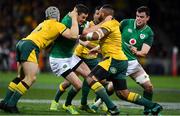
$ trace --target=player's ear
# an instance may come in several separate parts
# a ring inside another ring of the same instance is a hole
[[[147,21],[149,21],[150,17],[151,16],[147,16]]]

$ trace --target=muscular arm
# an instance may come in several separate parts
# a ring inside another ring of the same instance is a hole
[[[90,43],[92,42],[88,41],[85,41],[79,40],[79,43],[89,49],[91,49],[97,46],[94,45]]]
[[[91,32],[87,34],[82,35],[81,34],[80,39],[84,41],[85,40],[90,40],[88,41],[95,40],[99,40],[108,35],[109,33],[109,31],[107,29],[103,28],[99,28],[97,31]]]
[[[69,39],[77,39],[78,38],[79,30],[77,19],[77,12],[75,8],[71,13],[70,15],[72,19],[72,25],[70,29],[66,29],[62,34],[62,36],[63,36]]]
[[[134,47],[130,48],[131,50],[136,56],[141,57],[146,57],[146,56],[148,53],[151,47],[147,44],[144,43],[140,51],[136,50],[138,49]]]

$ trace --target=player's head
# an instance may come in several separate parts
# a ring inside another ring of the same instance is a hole
[[[149,21],[150,15],[150,11],[148,7],[146,6],[142,6],[138,8],[137,7],[136,16],[136,26],[141,27],[142,27],[147,24],[148,19]]]
[[[108,16],[112,16],[113,18],[114,14],[114,10],[112,6],[108,4],[106,4],[102,6],[99,12],[100,14],[99,20],[102,21]]]
[[[93,15],[93,19],[94,23],[98,24],[100,22],[99,19],[100,15],[99,11],[101,7],[99,6],[95,8],[95,11]]]
[[[87,19],[89,11],[88,7],[82,4],[78,4],[75,6],[77,9],[78,15],[78,19],[77,19],[79,24],[81,25],[85,20],[86,22],[86,17]]]
[[[49,7],[45,10],[45,15],[47,19],[52,18],[56,19],[58,22],[60,18],[60,13],[58,8],[53,6],[51,6]]]

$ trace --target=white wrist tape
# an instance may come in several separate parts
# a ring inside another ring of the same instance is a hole
[[[98,29],[96,32],[98,35],[98,40],[99,40],[104,37],[104,33],[103,33],[102,29]]]
[[[91,32],[87,34],[86,37],[87,40],[91,40],[93,35],[93,32]]]

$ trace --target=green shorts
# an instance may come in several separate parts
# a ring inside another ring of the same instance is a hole
[[[38,63],[38,56],[40,51],[39,50],[38,46],[34,44],[31,40],[20,40],[16,45],[16,60],[19,62],[23,62],[27,61],[31,62]]]
[[[116,89],[123,89],[127,88],[126,85],[124,85],[126,82],[126,75],[128,64],[127,60],[117,60],[110,57],[106,58],[102,61],[98,63],[98,64],[92,71],[90,75],[92,75],[96,76],[97,79],[100,80],[106,79],[113,82],[113,85],[117,85]]]
[[[91,70],[92,69],[99,63],[100,59],[99,58],[89,59],[84,58],[80,57],[88,66]]]

